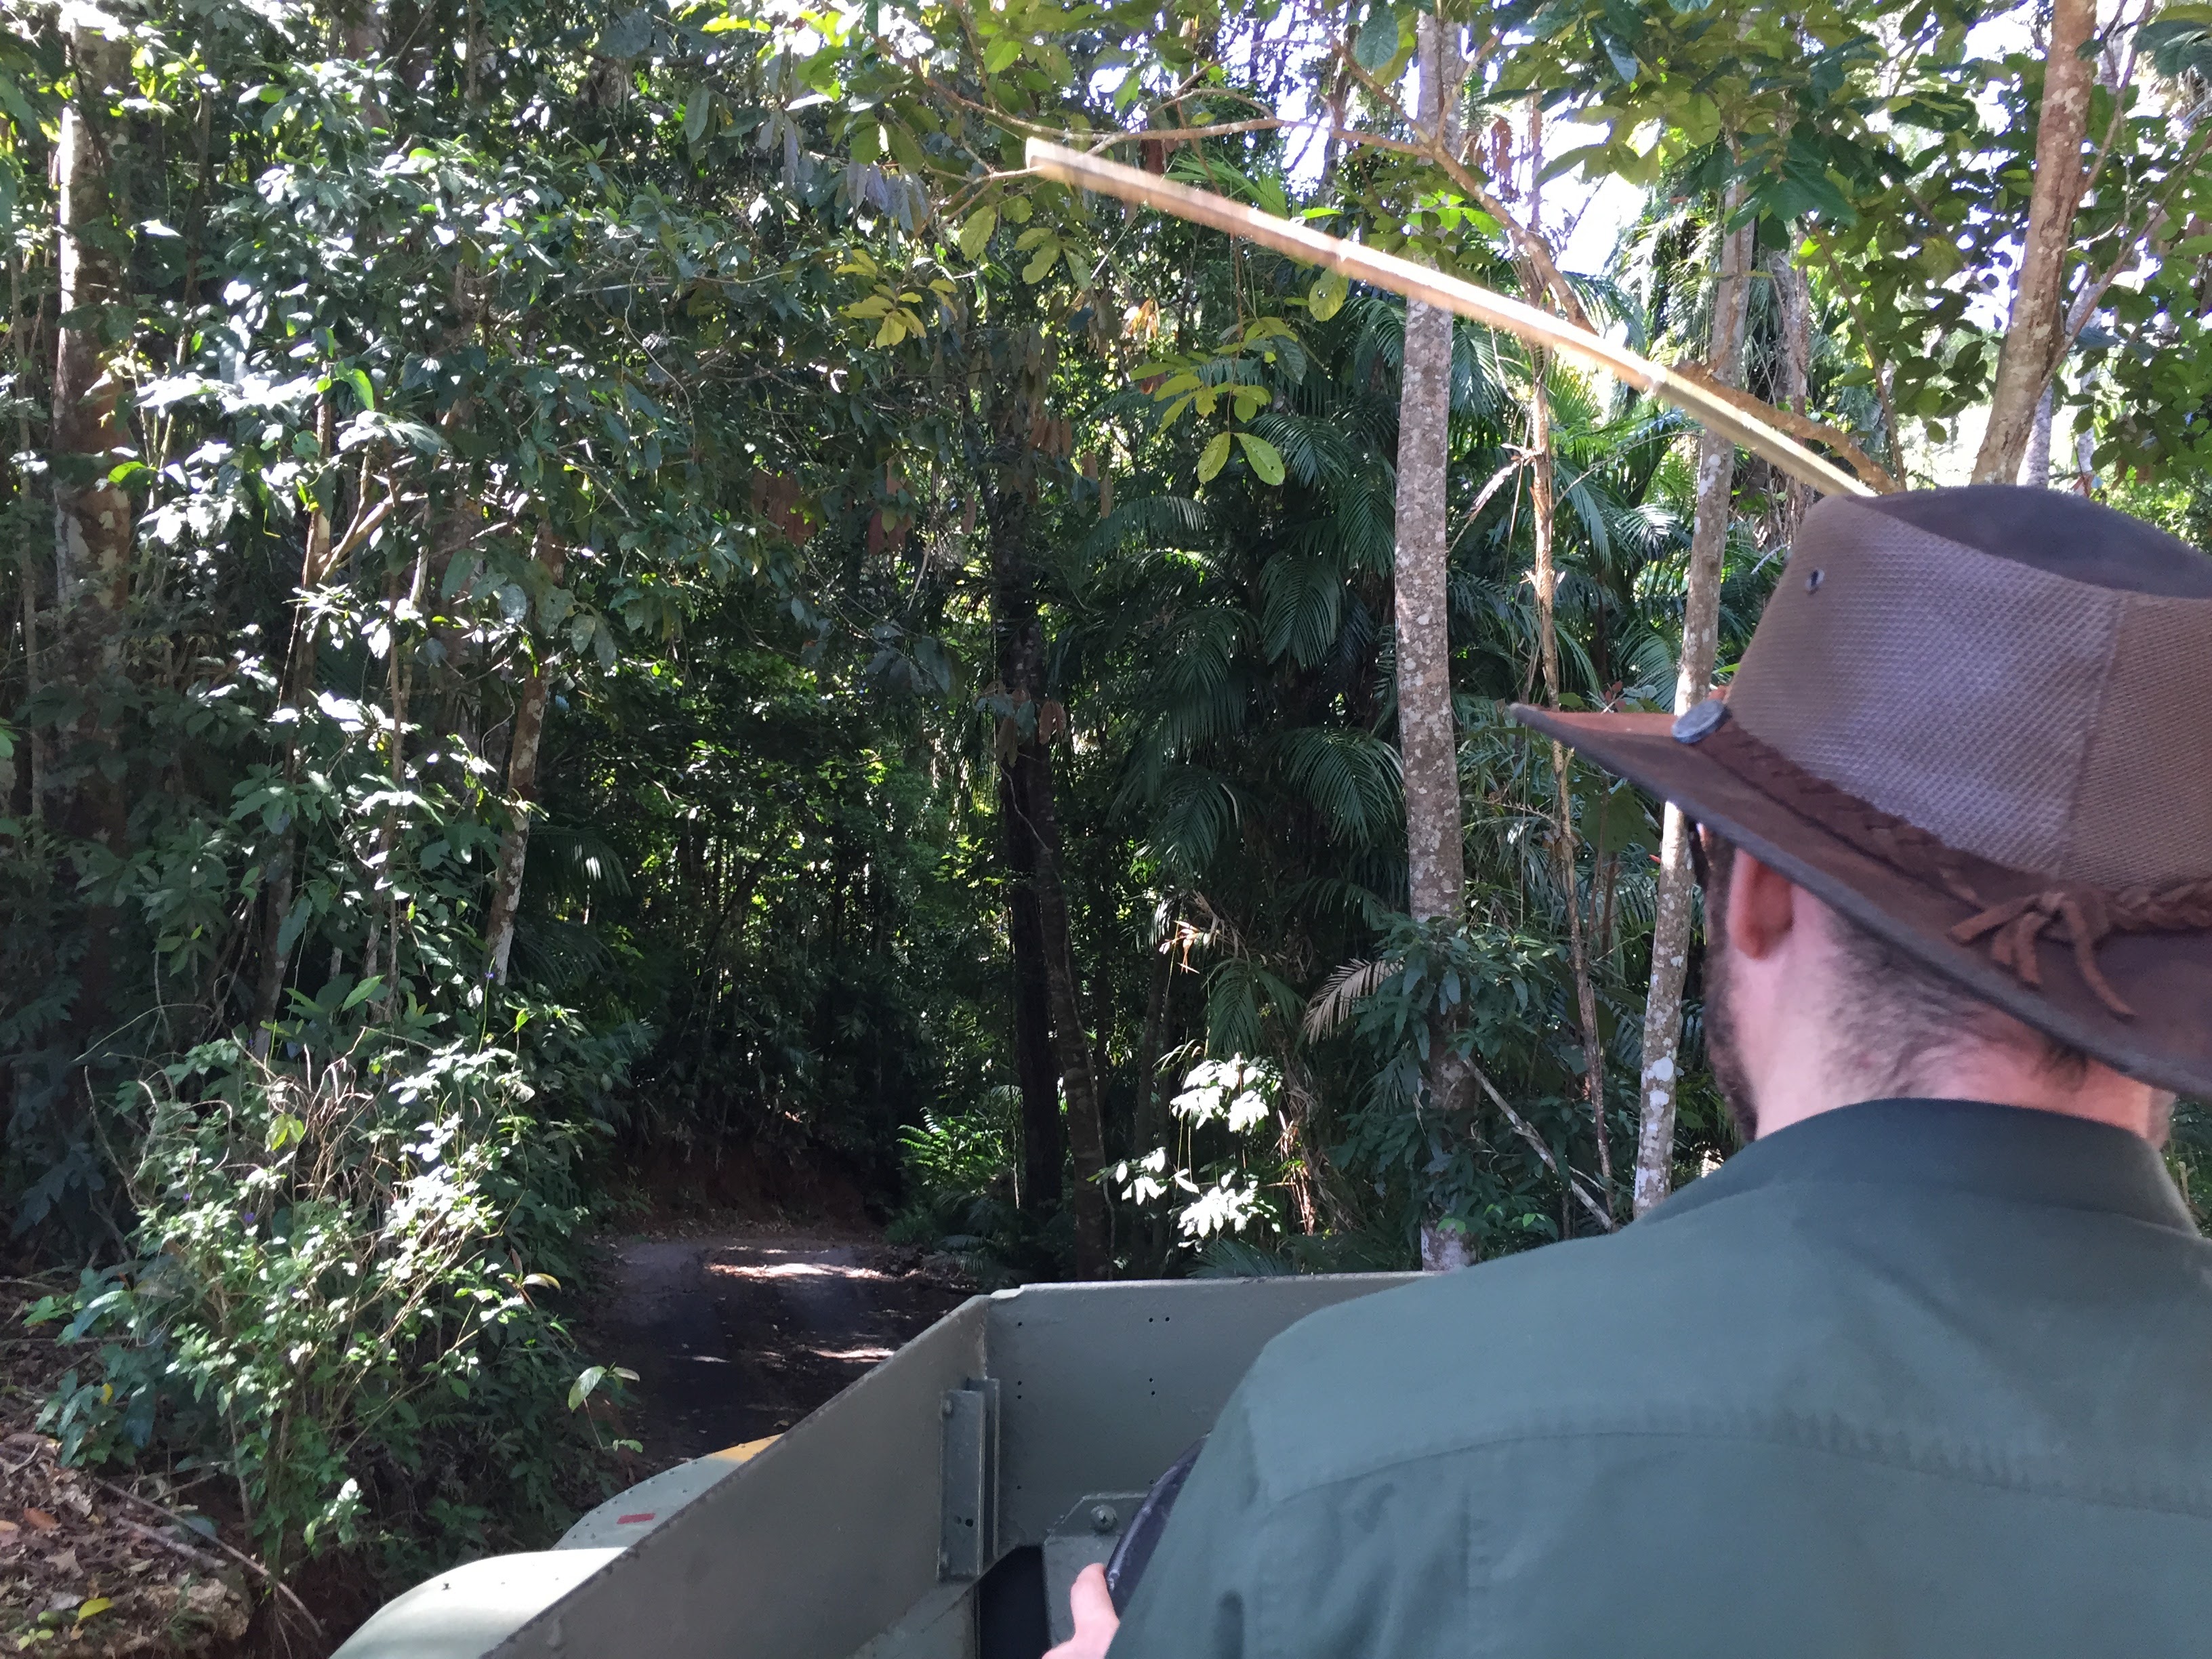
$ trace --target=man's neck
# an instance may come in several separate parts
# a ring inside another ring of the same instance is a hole
[[[2160,1147],[2166,1139],[2173,1097],[2093,1060],[2077,1077],[2070,1068],[2052,1068],[2041,1055],[2008,1046],[1975,1045],[1950,1054],[1930,1055],[1903,1077],[1876,1082],[1844,1078],[1823,1079],[1824,1086],[1791,1088],[1787,1082],[1759,1091],[1757,1133],[1762,1136],[1830,1110],[1882,1096],[1974,1100],[2066,1115],[2124,1129]]]

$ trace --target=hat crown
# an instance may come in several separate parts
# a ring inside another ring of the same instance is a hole
[[[1821,779],[1971,854],[2056,880],[2116,886],[2212,876],[2212,559],[2135,520],[2071,496],[1985,486],[1865,501],[1832,496],[1813,509],[1732,684],[1728,707],[1747,730]]]

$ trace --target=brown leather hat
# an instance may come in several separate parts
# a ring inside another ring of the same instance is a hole
[[[1814,507],[1726,695],[1684,714],[1558,713],[1516,705],[1513,715],[1666,799],[1978,996],[2129,1074],[2170,1089],[2212,1098],[2212,558],[2139,521],[2068,493],[1979,485],[1866,499],[1829,497]]]

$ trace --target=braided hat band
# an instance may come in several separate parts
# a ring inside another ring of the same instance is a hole
[[[2096,964],[2097,947],[2111,934],[2212,930],[2212,878],[2114,887],[2060,882],[1993,864],[1949,846],[1937,836],[1864,801],[1812,773],[1728,717],[1725,703],[1717,699],[1684,715],[1674,726],[1676,741],[1693,745],[1735,776],[1863,853],[1975,908],[1948,931],[1954,942],[1966,945],[1987,937],[1991,959],[2031,988],[2042,986],[2037,947],[2045,932],[2070,946],[2080,976],[2106,1008],[2118,1018],[2133,1019],[2136,1012],[2114,990]],[[1978,866],[1984,878],[2036,884],[2030,891],[1992,903],[1985,900],[1974,878]]]

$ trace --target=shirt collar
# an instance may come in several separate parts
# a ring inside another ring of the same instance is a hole
[[[1745,1191],[1783,1184],[1862,1182],[1890,1187],[1926,1187],[1978,1193],[2027,1204],[2106,1212],[2196,1236],[2197,1229],[2158,1151],[2129,1131],[2057,1113],[1966,1100],[1893,1097],[1820,1113],[1753,1142],[1656,1208],[1647,1219],[1668,1218]]]

